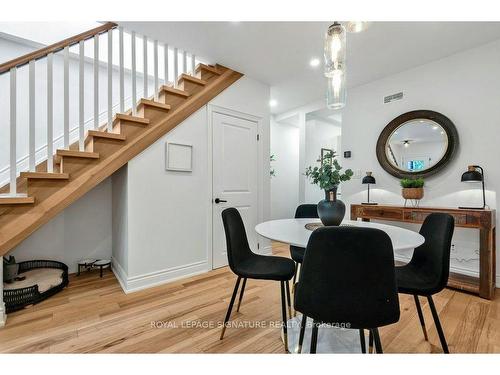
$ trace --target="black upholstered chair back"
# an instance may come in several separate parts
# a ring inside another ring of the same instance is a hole
[[[325,227],[315,230],[311,235],[306,250],[299,283],[296,291],[295,304],[296,309],[307,316],[323,323],[348,323],[351,328],[374,328],[393,323],[399,320],[400,313],[394,267],[394,258],[391,240],[385,232],[376,229],[355,227]]]
[[[302,204],[297,207],[295,214],[295,218],[299,219],[304,218],[318,218],[317,205],[318,204]]]
[[[254,255],[249,246],[244,224],[240,214],[236,208],[231,207],[222,211],[222,218],[225,231],[228,259],[229,265],[231,269],[235,274],[240,275],[238,266],[243,262],[249,259]]]
[[[432,213],[426,217],[419,232],[425,239],[425,243],[415,249],[409,265],[417,270],[421,276],[426,279],[430,289],[429,293],[432,294],[439,292],[447,285],[449,273],[451,244],[454,230],[454,219],[451,215],[442,213]]]

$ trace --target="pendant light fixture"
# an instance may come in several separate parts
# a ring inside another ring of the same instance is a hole
[[[328,108],[333,109],[342,109],[346,104],[346,36],[347,32],[359,32],[365,30],[369,23],[367,22],[347,22],[345,26],[339,22],[334,22],[328,29],[325,36],[324,53],[324,74],[327,79],[326,103]]]
[[[333,109],[339,109],[344,107],[346,103],[345,75],[346,51],[346,30],[344,26],[338,22],[334,22],[328,29],[325,36],[324,55],[325,69],[324,73],[327,80],[327,92],[326,96],[327,100],[327,107]]]

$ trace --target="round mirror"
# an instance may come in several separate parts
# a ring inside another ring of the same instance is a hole
[[[435,173],[445,166],[454,154],[458,144],[458,136],[454,124],[445,116],[437,112],[421,110],[409,112],[397,117],[389,123],[380,135],[377,145],[377,157],[382,167],[391,174],[399,178],[416,177],[425,177]]]

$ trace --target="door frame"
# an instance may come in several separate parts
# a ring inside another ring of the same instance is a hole
[[[264,163],[263,154],[264,149],[262,139],[263,121],[262,117],[219,106],[212,104],[207,104],[207,111],[208,141],[207,149],[208,148],[207,168],[210,183],[209,184],[207,202],[208,202],[207,211],[208,220],[207,223],[207,258],[209,270],[213,270],[213,184],[213,121],[213,114],[217,113],[230,116],[235,117],[254,122],[257,124],[257,133],[259,136],[259,141],[257,141],[257,150],[258,154],[257,163],[257,173],[258,177],[257,186],[257,216],[258,222],[262,222],[264,209],[262,196],[264,187],[263,172],[263,167]]]

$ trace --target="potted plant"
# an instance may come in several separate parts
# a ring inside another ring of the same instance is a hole
[[[19,266],[20,265],[16,263],[14,256],[9,256],[9,258],[7,258],[3,257],[3,278],[5,282],[9,283],[13,282],[16,277],[17,277]]]
[[[325,191],[325,199],[318,202],[318,215],[323,224],[326,226],[340,225],[345,215],[345,205],[342,201],[337,199],[337,190],[340,183],[349,180],[353,175],[352,169],[347,169],[342,173],[342,168],[336,158],[336,154],[333,150],[324,154],[320,159],[320,166],[314,167],[310,166],[306,169],[305,174],[312,184],[318,185],[321,189]]]
[[[402,195],[405,200],[411,199],[414,200],[419,200],[423,198],[424,194],[424,178],[419,178],[413,179],[405,178],[400,180],[400,184],[402,188]]]

